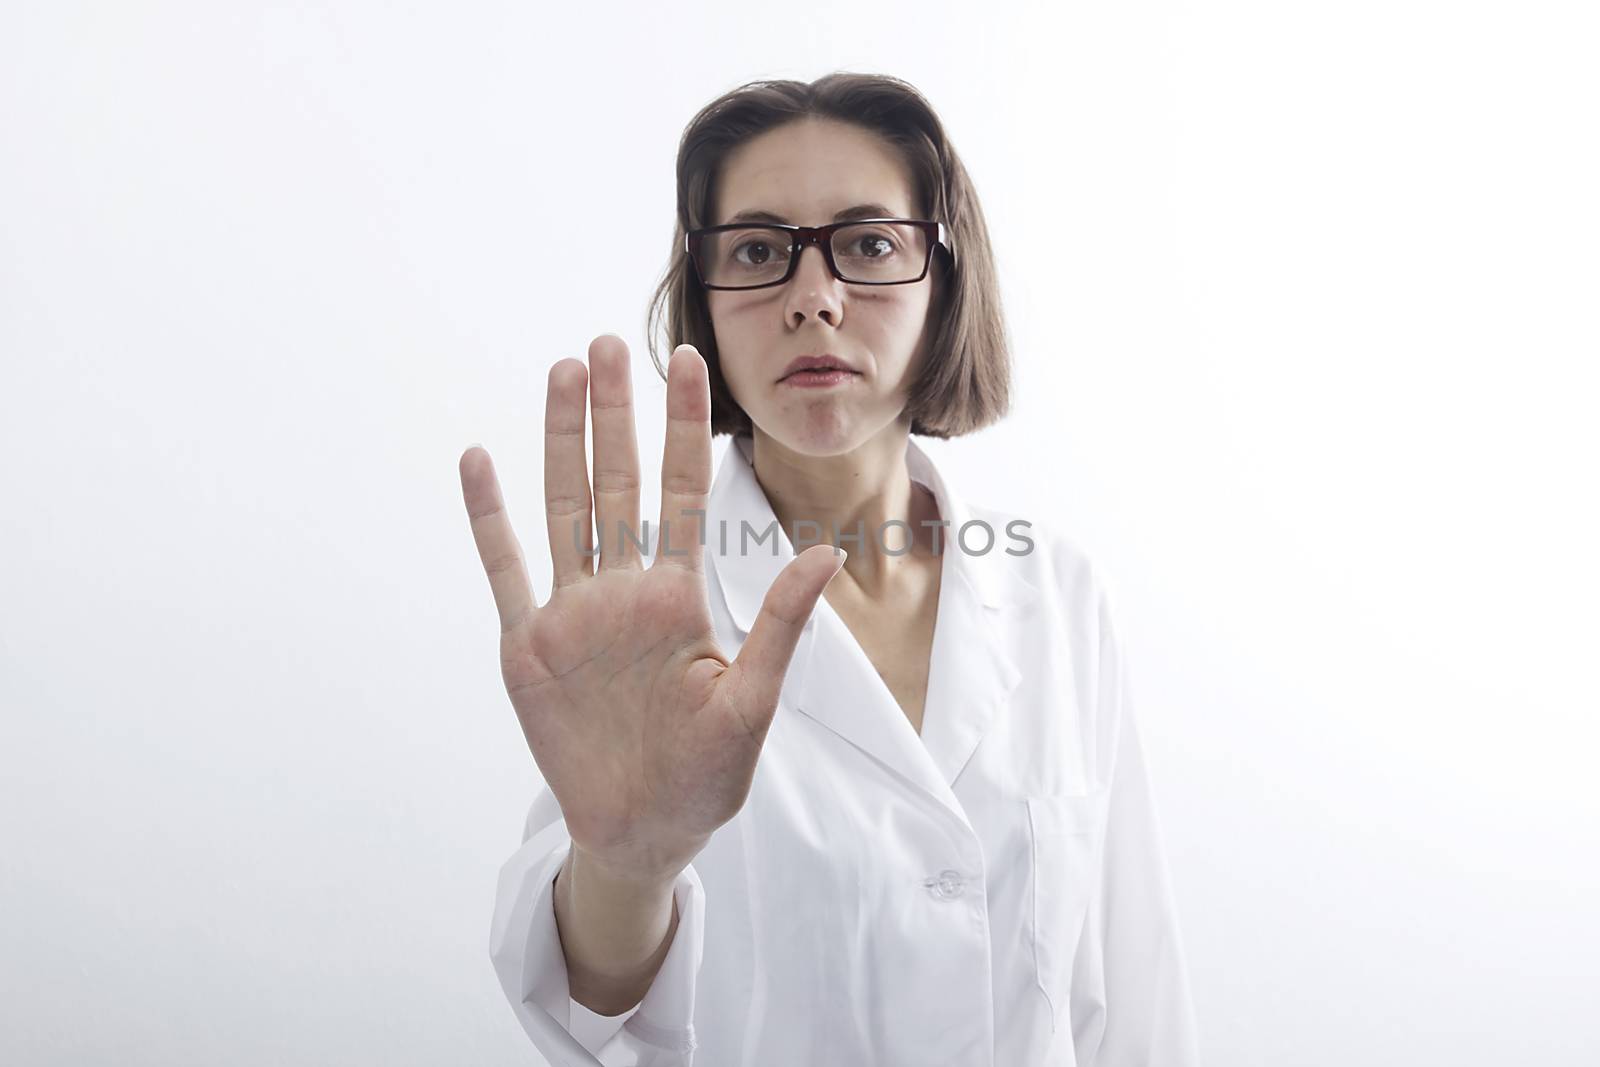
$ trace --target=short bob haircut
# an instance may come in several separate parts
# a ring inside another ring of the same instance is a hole
[[[655,345],[663,313],[671,351],[681,344],[692,344],[708,362],[712,434],[751,434],[752,421],[734,399],[722,374],[705,291],[683,249],[687,231],[712,225],[716,179],[724,159],[746,141],[768,131],[809,117],[843,121],[879,135],[901,154],[912,174],[918,205],[931,211],[925,217],[944,222],[955,251],[954,269],[945,255],[942,306],[936,309],[925,362],[909,389],[906,408],[912,434],[942,438],[964,435],[997,421],[1010,408],[1010,357],[988,232],[974,186],[930,104],[913,86],[895,77],[836,71],[809,84],[785,79],[749,82],[706,105],[690,122],[681,139],[676,163],[677,209],[673,259],[651,302],[646,323],[650,357],[663,378],[666,372]]]

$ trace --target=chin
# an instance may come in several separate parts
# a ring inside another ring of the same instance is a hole
[[[780,417],[761,424],[764,432],[793,453],[820,458],[844,454],[853,451],[869,439],[880,429],[867,425],[853,413],[831,404],[812,404],[800,410],[781,413]]]

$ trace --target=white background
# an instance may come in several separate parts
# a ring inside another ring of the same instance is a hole
[[[538,1060],[502,998],[486,953],[496,868],[514,849],[538,779],[498,676],[496,619],[460,499],[457,458],[474,441],[491,449],[544,595],[540,436],[546,369],[611,330],[633,347],[646,472],[659,463],[664,392],[645,354],[644,306],[671,253],[674,149],[694,110],[742,81],[852,69],[893,73],[914,82],[938,107],[984,199],[1015,343],[1019,400],[1009,421],[973,438],[927,446],[969,496],[1063,528],[1107,568],[1127,627],[1209,1065],[1589,1064],[1600,1058],[1600,807],[1593,775],[1600,709],[1595,425],[1600,245],[1597,34],[1584,4],[1137,0],[1034,8],[917,3],[645,4],[629,10],[526,4],[5,3],[0,30],[0,1059],[17,1064],[527,1064]]]

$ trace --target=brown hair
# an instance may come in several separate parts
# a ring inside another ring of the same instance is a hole
[[[702,107],[683,132],[677,158],[677,213],[673,259],[652,300],[647,317],[648,350],[659,373],[666,374],[655,343],[663,313],[671,349],[691,343],[705,359],[709,368],[712,433],[750,434],[751,420],[735,401],[722,375],[705,291],[683,250],[687,231],[711,225],[715,179],[725,158],[744,142],[770,130],[804,118],[832,118],[876,133],[902,154],[913,176],[916,197],[932,219],[944,222],[955,250],[954,268],[945,260],[944,292],[924,364],[909,388],[906,411],[914,434],[944,438],[970,433],[998,420],[1009,409],[1010,356],[987,229],[974,186],[928,101],[908,82],[888,76],[835,71],[809,84],[790,80],[752,81]]]

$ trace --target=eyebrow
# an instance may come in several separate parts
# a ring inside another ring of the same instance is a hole
[[[900,217],[885,206],[875,203],[856,205],[837,212],[833,218],[834,222],[850,219],[871,218],[889,218]],[[739,212],[728,219],[726,225],[748,222],[758,222],[788,224],[785,218],[772,212],[758,209],[752,209]]]

